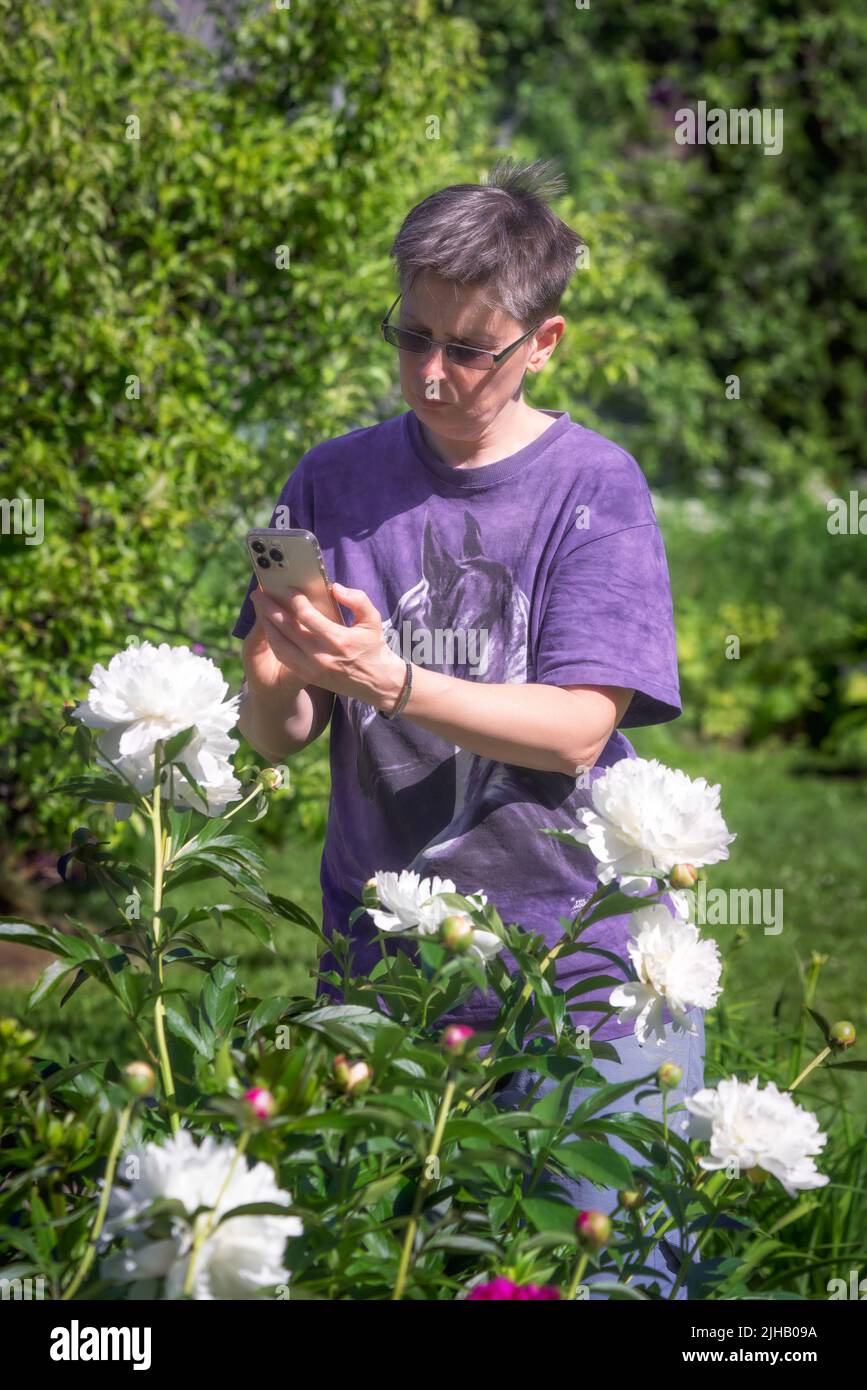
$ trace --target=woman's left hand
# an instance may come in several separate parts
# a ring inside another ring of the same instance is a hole
[[[380,614],[364,591],[335,584],[331,586],[334,599],[353,612],[355,623],[350,627],[324,616],[299,589],[291,589],[285,603],[280,603],[260,589],[253,590],[252,600],[275,656],[305,685],[310,684],[380,707],[388,707],[397,700],[405,677],[404,660],[386,643]]]

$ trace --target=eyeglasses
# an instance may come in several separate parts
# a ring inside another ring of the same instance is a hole
[[[452,342],[443,342],[427,335],[397,327],[389,322],[390,316],[402,296],[398,295],[380,325],[384,340],[400,350],[415,353],[427,353],[433,345],[442,346],[448,359],[457,365],[478,370],[489,370],[504,360],[542,325],[538,324],[498,353]]]

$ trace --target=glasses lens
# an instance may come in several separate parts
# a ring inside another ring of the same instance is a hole
[[[449,344],[446,350],[447,355],[452,362],[461,366],[485,370],[490,369],[493,365],[493,355],[486,351],[456,344]]]
[[[401,329],[392,325],[385,325],[384,334],[387,342],[402,350],[417,353],[426,352],[430,346],[429,339],[421,335]]]

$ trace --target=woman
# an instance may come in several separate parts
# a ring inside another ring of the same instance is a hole
[[[344,933],[366,880],[379,869],[452,879],[460,893],[484,890],[504,917],[555,942],[596,883],[591,855],[539,832],[544,827],[573,828],[594,776],[634,750],[619,728],[673,720],[681,712],[667,562],[647,484],[635,460],[616,444],[558,412],[534,408],[523,399],[525,375],[542,372],[567,326],[558,306],[584,243],[546,205],[546,166],[516,166],[507,159],[496,166],[485,185],[459,185],[436,192],[410,211],[393,244],[401,292],[382,322],[383,335],[398,351],[402,394],[409,409],[396,417],[318,444],[302,457],[280,494],[272,522],[314,531],[350,627],[323,618],[301,594],[282,608],[251,583],[233,634],[242,638],[247,692],[238,728],[261,754],[278,763],[320,735],[331,717],[332,796],[321,868],[324,931]],[[584,994],[573,1018],[598,1040],[627,1040],[633,1032],[605,1004],[611,985]],[[587,976],[616,973],[607,957],[578,953],[558,959],[558,982],[565,991]],[[499,1009],[496,994],[480,992],[438,1022],[489,1028]],[[702,1035],[671,1039],[664,1058],[684,1061],[684,1085],[701,1086]],[[354,971],[364,974],[379,958],[378,938],[366,913],[352,927]],[[626,958],[628,918],[609,919],[583,939]],[[637,1076],[655,1070],[657,1056],[638,1058]],[[340,998],[336,975],[317,989]],[[337,964],[328,952],[323,972]]]

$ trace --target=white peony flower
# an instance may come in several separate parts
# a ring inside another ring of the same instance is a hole
[[[199,1206],[216,1207],[217,1218],[236,1207],[257,1202],[291,1205],[291,1195],[277,1185],[272,1169],[261,1161],[248,1168],[246,1157],[239,1159],[227,1184],[226,1179],[236,1154],[235,1144],[206,1137],[198,1147],[189,1131],[183,1130],[163,1143],[132,1147],[120,1164],[120,1172],[131,1158],[138,1160],[138,1175],[129,1188],[116,1185],[111,1189],[104,1237],[129,1236],[130,1247],[102,1260],[101,1275],[113,1283],[165,1278],[165,1298],[179,1298],[183,1289],[194,1232],[192,1221],[172,1215],[170,1237],[151,1240],[145,1233],[147,1207],[158,1197],[181,1201],[189,1218]],[[289,1274],[282,1264],[286,1238],[303,1234],[302,1220],[296,1216],[254,1215],[234,1217],[213,1229],[200,1248],[194,1270],[192,1296],[198,1300],[236,1300],[253,1298],[260,1287],[288,1282]],[[195,1233],[210,1218],[205,1211],[195,1218]]]
[[[497,935],[474,926],[473,931],[473,938],[468,950],[468,954],[476,956],[484,964],[504,948],[504,943]]]
[[[830,1179],[817,1171],[812,1155],[819,1153],[827,1141],[814,1115],[798,1106],[791,1095],[770,1082],[760,1091],[757,1076],[747,1083],[734,1078],[721,1080],[715,1088],[704,1088],[683,1102],[692,1115],[688,1121],[688,1137],[710,1142],[710,1156],[698,1159],[704,1169],[718,1169],[736,1165],[742,1174],[753,1168],[759,1168],[778,1178],[788,1195],[794,1197],[798,1191],[824,1186]]]
[[[153,790],[155,745],[159,741],[192,726],[195,733],[180,757],[208,798],[208,814],[215,815],[241,796],[241,787],[228,760],[240,744],[227,735],[237,722],[239,695],[225,700],[228,685],[211,659],[193,653],[188,647],[154,646],[148,641],[131,646],[111,658],[107,669],[98,662],[91,671],[89,696],[72,714],[87,726],[108,731],[97,742],[101,752],[142,794]],[[204,810],[201,800],[176,765],[164,772],[163,795],[178,803]]]
[[[438,894],[457,891],[453,881],[436,876],[420,880],[417,872],[405,870],[400,873],[379,871],[374,875],[380,908],[369,908],[368,912],[379,930],[397,933],[412,937],[436,936],[444,919],[458,910],[448,906]],[[472,942],[467,952],[485,962],[503,948],[503,941],[495,934],[474,926]],[[464,895],[475,907],[484,908],[488,896],[480,889]]]
[[[675,1031],[695,1032],[687,1015],[688,1009],[713,1007],[721,991],[719,983],[721,962],[715,940],[702,938],[696,926],[673,915],[662,903],[635,911],[631,917],[628,950],[638,978],[618,986],[610,993],[609,1002],[620,1010],[619,1022],[635,1021],[635,1036],[642,1047],[652,1035],[660,1046],[667,1038],[662,1013],[666,1004],[671,1012]]]
[[[379,871],[375,875],[376,891],[381,907],[368,909],[370,915],[379,930],[410,935],[436,935],[442,920],[453,911],[437,895],[444,892],[457,892],[453,881],[435,876],[431,879],[420,879],[417,872],[405,870],[400,873]]]
[[[623,892],[637,894],[651,886],[651,880],[637,872],[641,870],[657,870],[664,875],[678,863],[688,863],[697,868],[729,857],[727,846],[737,836],[729,833],[719,809],[719,785],[709,786],[704,778],[692,779],[681,771],[668,768],[655,759],[623,758],[611,766],[591,786],[592,807],[576,812],[581,828],[571,832],[579,842],[588,845],[598,862],[597,876],[604,885],[618,879]]]

